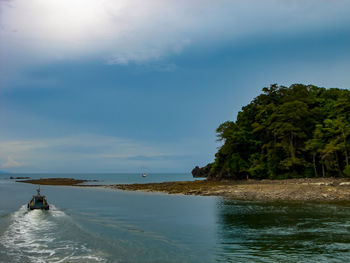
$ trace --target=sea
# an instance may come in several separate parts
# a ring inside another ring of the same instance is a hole
[[[100,180],[92,184],[111,184],[194,180],[190,174],[149,174],[143,179],[140,174],[32,174],[0,175],[0,262],[71,262],[172,263],[253,262],[350,262],[350,203],[280,202],[262,202],[240,201],[216,197],[174,195],[116,190],[107,188],[59,186],[41,186],[41,193],[45,195],[50,205],[50,211],[27,211],[27,204],[37,188],[35,185],[15,182],[9,176],[28,176],[32,178],[51,177],[67,177],[81,179]]]

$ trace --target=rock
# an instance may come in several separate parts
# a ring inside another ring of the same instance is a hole
[[[212,165],[213,164],[209,164],[201,168],[197,166],[192,170],[192,173],[193,177],[198,178],[205,178],[209,176]]]
[[[237,179],[228,172],[227,171],[225,168],[223,168],[218,172],[214,172],[216,173],[210,172],[207,178],[209,180],[217,181],[222,180],[220,181],[224,180]]]
[[[30,179],[30,177],[15,177],[11,176],[10,179]]]
[[[201,168],[197,166],[192,170],[192,174],[194,178],[199,177],[207,178],[208,180],[215,181],[230,180],[245,179],[245,177],[243,178],[238,178],[234,175],[230,173],[224,168],[223,168],[219,171],[217,171],[213,172],[212,169],[213,163],[211,163]]]
[[[315,183],[310,183],[310,185],[323,186],[329,185],[327,183],[321,182],[317,182]]]

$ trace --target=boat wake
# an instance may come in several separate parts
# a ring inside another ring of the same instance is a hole
[[[103,251],[95,251],[88,246],[89,235],[80,229],[73,221],[70,216],[61,211],[54,206],[51,206],[49,211],[36,210],[28,211],[26,206],[22,206],[19,210],[9,215],[9,225],[0,235],[0,258],[6,258],[11,262],[106,262]]]

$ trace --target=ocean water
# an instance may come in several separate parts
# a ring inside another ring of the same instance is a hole
[[[0,175],[0,179],[3,178],[9,178],[10,176],[17,177],[30,177],[31,179],[50,178],[63,178],[61,177],[79,179],[91,180],[90,182],[86,182],[83,184],[104,185],[119,184],[142,183],[164,182],[171,181],[185,181],[200,180],[203,178],[193,178],[191,174],[187,173],[172,173],[160,174],[162,173],[149,174],[148,173],[146,177],[142,177],[140,173],[118,173],[114,174],[110,173],[105,174],[101,173],[97,174],[96,173],[78,174],[52,174],[54,173],[47,174],[41,173],[43,174],[26,174],[4,175]]]
[[[42,194],[45,194],[51,206],[49,211],[27,211],[26,205],[35,191],[36,185],[17,183],[5,176],[0,176],[0,262],[131,262],[135,263],[168,262],[292,262],[350,262],[350,203],[309,203],[245,202],[213,197],[205,197],[132,192],[90,187],[86,188],[51,186],[41,186]],[[113,183],[122,183],[143,182],[140,175],[90,175],[73,175],[52,176],[97,179]],[[190,174],[149,174],[147,181],[191,180]],[[29,175],[34,178],[47,177],[50,175]]]

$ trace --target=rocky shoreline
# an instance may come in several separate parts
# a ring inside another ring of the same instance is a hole
[[[297,179],[273,180],[238,180],[234,181],[230,180],[207,180],[185,181],[154,183],[132,184],[102,185],[84,185],[83,183],[92,180],[79,180],[71,178],[43,178],[34,180],[21,180],[15,182],[28,183],[42,185],[70,186],[83,187],[107,187],[113,189],[132,191],[159,192],[169,194],[197,195],[202,196],[220,196],[240,200],[263,201],[350,201],[350,179],[346,178],[311,178],[307,179],[303,178]]]
[[[197,195],[204,196],[220,196],[239,200],[270,201],[350,201],[350,179],[320,178],[314,179],[297,179],[275,180],[263,180],[219,181],[202,180],[194,181],[173,182],[140,184],[124,184],[107,186],[116,189],[135,191],[158,192],[172,194]]]

